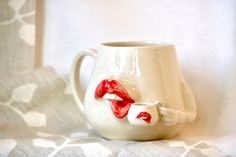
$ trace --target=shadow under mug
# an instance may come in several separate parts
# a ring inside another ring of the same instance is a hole
[[[130,108],[127,117],[128,115],[128,120],[130,124],[134,125],[143,126],[153,126],[158,122],[159,118],[159,114],[158,107],[160,107],[161,103],[158,101],[157,101],[153,103],[147,102],[136,102],[132,104]]]

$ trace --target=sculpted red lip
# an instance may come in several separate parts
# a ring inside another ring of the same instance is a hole
[[[147,112],[140,112],[137,116],[136,118],[144,120],[146,123],[150,123],[151,121],[151,115]]]
[[[118,81],[114,80],[108,81],[110,80],[104,79],[106,80],[101,81],[98,85],[95,91],[95,98],[102,98],[106,93],[113,94],[117,95],[118,96],[123,99],[120,101],[112,100],[108,100],[110,104],[114,115],[118,118],[122,118],[126,116],[127,115],[131,104],[135,102],[134,101],[129,95],[127,91]]]

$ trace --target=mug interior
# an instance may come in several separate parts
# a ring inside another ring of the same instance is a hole
[[[150,42],[140,41],[119,41],[115,42],[109,42],[101,44],[104,46],[115,47],[159,47],[172,45],[173,44],[161,43]]]

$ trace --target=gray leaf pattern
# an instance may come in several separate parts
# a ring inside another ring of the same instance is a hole
[[[198,150],[204,154],[206,156],[212,157],[210,156],[219,157],[223,157],[227,156],[227,155],[215,148],[209,147],[211,148],[200,148],[195,146],[197,146],[204,143],[204,141],[199,141],[191,145],[186,145],[185,141],[180,141],[168,140],[169,146],[172,147],[184,147],[185,150],[184,151],[180,156],[181,157],[186,157],[188,153],[192,150]]]
[[[35,26],[30,24],[26,24],[24,20],[22,20],[26,17],[31,16],[35,14],[35,11],[30,12],[22,14],[19,13],[20,9],[24,4],[27,1],[25,0],[10,0],[8,4],[14,10],[15,14],[13,18],[5,21],[0,22],[0,25],[8,25],[14,23],[15,21],[19,21],[22,25],[19,32],[19,37],[27,44],[31,46],[34,46],[35,42]]]
[[[35,41],[35,6],[36,0],[1,0],[0,3],[1,16],[0,17],[0,32],[1,36],[0,53],[0,77],[10,76],[10,75],[28,71],[33,69],[35,65],[35,47],[34,49]],[[32,9],[26,9],[30,7]]]
[[[7,157],[10,152],[14,149],[17,144],[17,142],[13,139],[0,139],[0,156],[3,157]]]
[[[32,83],[27,83],[29,84],[22,85],[14,89],[11,97],[9,101],[5,102],[0,102],[0,105],[7,107],[13,111],[21,117],[25,122],[28,126],[35,127],[41,127],[46,125],[46,116],[43,114],[39,113],[35,111],[30,111],[26,113],[23,113],[21,110],[11,104],[15,101],[18,102],[20,102],[29,103],[32,99],[34,93],[37,87],[38,86]]]

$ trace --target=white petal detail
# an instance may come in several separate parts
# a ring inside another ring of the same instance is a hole
[[[70,85],[68,84],[65,89],[64,92],[64,94],[71,95],[72,95],[72,90]]]
[[[38,139],[33,139],[33,145],[35,146],[47,148],[54,148],[55,150],[56,146],[56,145],[54,141],[49,140],[45,139],[37,138]]]
[[[210,147],[212,148],[201,149],[200,151],[205,155],[211,157],[222,157],[227,156],[227,155],[215,148],[214,148]]]
[[[29,111],[31,112],[27,112],[24,116],[24,118],[23,116],[24,120],[28,126],[37,127],[47,126],[46,125],[47,121],[46,120],[46,115],[33,111]]]
[[[110,150],[98,143],[87,143],[85,144],[80,144],[80,147],[83,151],[86,157],[104,157],[110,155],[112,153],[111,150]]]
[[[87,132],[75,132],[77,133],[73,133],[69,136],[72,138],[86,137],[89,135]]]
[[[51,137],[56,135],[48,133],[42,132],[37,132],[36,134],[40,137]]]
[[[32,46],[36,45],[35,44],[35,27],[34,25],[24,24],[23,25],[20,30],[19,33],[21,39],[28,44]]]
[[[0,156],[3,157],[7,157],[10,152],[14,149],[17,144],[17,142],[13,139],[0,139]]]
[[[168,140],[169,146],[172,147],[185,147],[185,142],[184,141],[180,141]]]
[[[38,86],[32,83],[28,83],[30,84],[26,84],[18,87],[13,90],[15,91],[13,91],[11,99],[15,101],[21,101],[26,103],[30,102],[33,96],[34,92],[37,87]]]
[[[26,0],[10,0],[8,3],[10,7],[14,9],[16,13],[17,12],[18,12],[21,7],[22,7]]]

